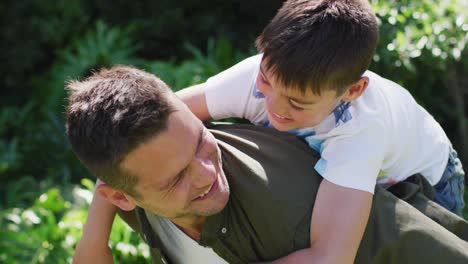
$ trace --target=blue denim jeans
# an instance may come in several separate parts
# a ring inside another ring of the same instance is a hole
[[[465,173],[462,167],[462,165],[455,150],[451,148],[450,150],[448,163],[446,168],[439,182],[434,186],[436,193],[434,200],[436,202],[445,208],[458,215],[462,216],[462,210],[464,206],[464,193],[465,183],[464,179]]]

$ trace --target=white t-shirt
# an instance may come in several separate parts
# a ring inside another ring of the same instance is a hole
[[[165,251],[171,261],[176,264],[193,263],[228,264],[225,260],[219,256],[210,248],[201,246],[195,241],[184,233],[168,219],[149,213],[145,212],[149,222],[155,233],[157,233],[163,244]]]
[[[397,84],[367,70],[364,75],[369,78],[369,86],[359,98],[349,103],[341,102],[328,117],[317,126],[289,131],[303,138],[310,146],[321,154],[321,158],[315,166],[316,171],[329,181],[341,186],[365,191],[373,193],[376,183],[385,187],[401,181],[414,174],[421,173],[433,186],[439,181],[447,164],[450,143],[444,131],[431,115],[416,102],[409,92]],[[206,80],[206,99],[209,113],[215,119],[234,117],[244,118],[255,124],[269,126],[264,97],[257,89],[255,80],[258,73],[262,55],[255,55]]]

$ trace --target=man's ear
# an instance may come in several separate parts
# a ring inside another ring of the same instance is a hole
[[[134,209],[136,207],[136,203],[130,198],[127,195],[120,191],[114,189],[108,185],[103,183],[104,184],[97,185],[96,188],[96,193],[116,206],[125,211],[130,211]]]
[[[367,77],[361,77],[358,81],[351,85],[351,87],[347,90],[342,98],[343,101],[349,102],[354,100],[361,96],[364,92],[368,86],[369,82],[369,78]]]

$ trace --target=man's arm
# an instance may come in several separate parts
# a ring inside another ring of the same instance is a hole
[[[180,90],[176,94],[189,108],[200,120],[205,121],[211,120],[212,118],[208,110],[205,94],[205,82],[200,84],[196,85]]]
[[[73,261],[74,264],[101,263],[105,264],[108,263],[113,263],[112,252],[108,246],[108,242],[113,222],[117,208],[112,204],[95,192],[90,206],[87,220],[83,232],[83,236],[76,246]],[[96,184],[96,190],[101,182],[98,180]]]
[[[277,264],[286,263],[324,263],[331,264],[335,263],[340,264],[353,263],[367,224],[371,208],[372,200],[372,194],[367,192],[352,189],[339,186],[324,179],[319,188],[312,215],[311,222],[311,247],[306,249],[300,250],[272,262]]]

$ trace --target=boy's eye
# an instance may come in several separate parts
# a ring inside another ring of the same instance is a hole
[[[298,107],[294,105],[291,105],[294,110],[300,111],[304,110],[304,108]]]
[[[300,111],[304,110],[304,108],[297,106],[293,103],[290,101],[289,102],[290,106],[295,110]]]

